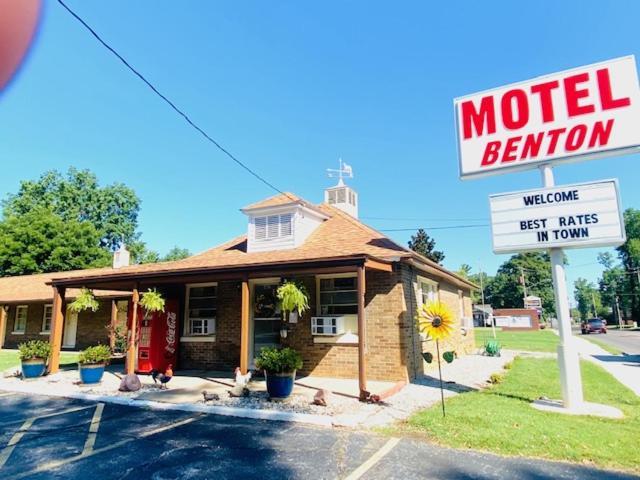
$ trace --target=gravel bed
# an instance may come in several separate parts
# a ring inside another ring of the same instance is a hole
[[[333,415],[344,412],[355,406],[359,403],[356,399],[351,399],[335,395],[330,396],[327,406],[314,405],[311,398],[305,395],[293,394],[288,398],[284,400],[274,401],[270,400],[267,391],[253,391],[246,397],[231,397],[228,392],[219,393],[219,400],[201,401],[199,402],[211,406],[221,406],[284,411],[298,413],[304,413],[320,415]]]

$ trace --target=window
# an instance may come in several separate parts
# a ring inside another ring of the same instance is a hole
[[[335,204],[337,199],[336,192],[335,190],[332,190],[328,191],[328,203],[331,204]]]
[[[430,303],[438,300],[438,284],[434,281],[419,277],[418,276],[418,280],[420,291],[420,299],[422,305]]]
[[[45,304],[44,309],[42,324],[41,333],[50,333],[51,329],[52,314],[53,310],[52,311],[53,306],[51,305],[46,305]]]
[[[215,327],[217,311],[217,285],[197,285],[188,287],[187,298],[187,308],[186,335],[211,335],[215,334]]]
[[[254,220],[254,236],[256,240],[260,240],[277,238],[291,236],[293,232],[292,222],[293,218],[292,213],[287,214],[273,215],[262,217],[256,217]]]
[[[357,279],[354,275],[349,277],[321,278],[319,284],[319,307],[320,315],[357,315],[358,305]]]
[[[28,306],[24,305],[16,306],[16,311],[14,323],[14,330],[13,328],[14,333],[24,333],[26,329]]]

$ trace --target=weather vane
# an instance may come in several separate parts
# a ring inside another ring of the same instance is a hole
[[[329,178],[339,178],[338,186],[343,184],[343,178],[353,178],[353,171],[351,166],[343,162],[342,158],[339,158],[339,169],[332,169],[328,168],[327,173]]]

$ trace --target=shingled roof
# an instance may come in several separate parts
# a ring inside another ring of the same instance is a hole
[[[35,274],[0,278],[0,304],[5,303],[10,303],[52,301],[52,287],[48,284],[55,275],[67,274],[76,272],[57,272],[55,273]],[[108,291],[96,290],[94,293],[96,297],[126,297],[130,295],[125,292],[119,291]],[[80,291],[79,289],[69,289],[66,294],[66,299],[72,299],[76,297]],[[102,270],[113,270],[111,268]]]
[[[220,245],[182,260],[129,266],[116,269],[110,268],[92,269],[69,272],[61,272],[50,276],[53,281],[65,282],[75,280],[131,276],[190,272],[195,271],[210,271],[268,265],[362,257],[391,262],[410,260],[415,263],[419,269],[448,280],[458,285],[470,288],[476,287],[467,280],[447,270],[437,263],[399,245],[381,233],[366,225],[339,209],[326,204],[314,205],[290,193],[275,196],[248,206],[242,210],[282,205],[294,202],[315,209],[328,217],[306,240],[301,246],[291,249],[247,253],[247,235],[242,235]],[[0,302],[3,295],[0,291]]]

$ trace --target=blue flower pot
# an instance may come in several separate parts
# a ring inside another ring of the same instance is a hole
[[[293,389],[296,372],[283,373],[277,373],[265,372],[267,388],[268,393],[271,399],[280,400],[289,397]]]
[[[44,374],[46,367],[46,361],[43,359],[32,359],[28,360],[24,360],[21,362],[23,378],[36,378],[41,376]]]
[[[105,370],[105,364],[79,364],[79,370],[81,382],[84,384],[92,384],[99,383],[101,380]]]

